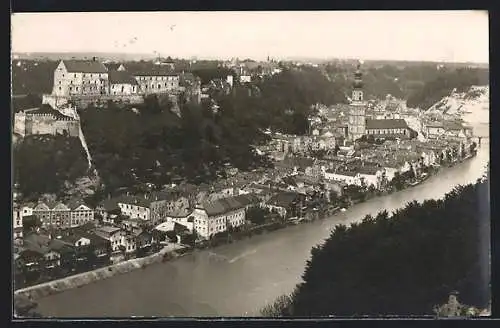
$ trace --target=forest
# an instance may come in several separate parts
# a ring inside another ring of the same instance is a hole
[[[25,199],[30,200],[36,200],[43,194],[59,194],[64,190],[66,181],[72,183],[77,179],[85,176],[88,172],[88,167],[86,155],[78,138],[72,138],[60,135],[59,136],[43,135],[35,135],[33,136],[27,136],[14,148],[13,153],[14,182],[19,184],[20,191]]]
[[[440,200],[427,200],[422,203],[412,202],[391,214],[384,211],[374,216],[366,216],[362,221],[349,227],[338,225],[323,244],[313,248],[301,281],[291,295],[284,295],[262,310],[264,316],[337,316],[346,317],[390,315],[434,315],[435,306],[445,303],[452,292],[458,292],[463,303],[480,308],[486,308],[490,300],[489,281],[489,225],[488,180],[483,179],[474,184],[457,187]]]
[[[197,183],[210,181],[224,175],[224,170],[228,165],[243,170],[250,170],[258,167],[271,165],[267,158],[257,155],[251,146],[265,142],[269,138],[262,131],[269,127],[287,133],[305,134],[307,127],[307,116],[312,112],[311,105],[320,102],[334,103],[336,95],[329,86],[329,81],[317,71],[286,71],[256,85],[260,93],[253,94],[244,86],[236,86],[232,93],[216,95],[214,100],[220,108],[215,112],[212,102],[204,102],[200,104],[190,103],[180,99],[180,118],[171,112],[171,104],[164,97],[148,96],[143,105],[135,106],[135,113],[130,106],[119,106],[110,102],[103,108],[90,107],[80,110],[80,114],[83,130],[97,169],[108,191],[143,183],[151,183],[160,186],[179,179]]]

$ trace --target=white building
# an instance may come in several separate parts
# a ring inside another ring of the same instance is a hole
[[[324,178],[327,180],[342,182],[348,185],[356,185],[361,186],[361,177],[359,173],[350,171],[338,170],[326,170],[324,173]]]
[[[107,94],[108,86],[108,69],[101,63],[95,59],[93,60],[61,60],[54,73],[54,81],[52,95],[63,97],[89,95],[103,95]]]
[[[135,78],[130,75],[127,71],[109,71],[109,95],[134,95],[141,94],[141,89],[140,91],[139,85]]]
[[[226,231],[230,227],[237,227],[242,226],[245,222],[245,208],[249,205],[237,200],[245,195],[237,196],[203,203],[196,206],[193,212],[194,224],[194,229],[199,236],[203,238],[208,239],[217,233]]]
[[[125,241],[126,232],[120,229],[120,228],[108,226],[103,226],[96,229],[95,234],[111,242],[112,252],[116,252],[120,251],[120,246],[125,246],[126,242]]]
[[[367,187],[372,186],[378,189],[381,187],[381,183],[384,172],[384,169],[370,166],[362,166],[357,169],[360,179],[364,182]]]

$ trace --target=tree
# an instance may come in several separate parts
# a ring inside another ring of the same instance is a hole
[[[267,219],[269,214],[269,210],[258,206],[255,206],[251,207],[247,210],[246,215],[247,220],[248,220],[255,224],[261,224],[265,223],[266,219]]]
[[[478,154],[477,153],[477,146],[476,142],[472,142],[469,149],[471,154],[474,155]]]
[[[395,187],[397,191],[403,189],[404,185],[404,177],[402,177],[400,173],[398,172],[399,171],[395,172],[393,179],[391,181],[391,185]]]
[[[412,202],[390,214],[386,210],[375,217],[367,216],[361,223],[352,224],[349,228],[340,225],[335,228],[328,239],[322,245],[313,248],[302,279],[291,296],[291,302],[286,301],[286,296],[275,306],[267,307],[265,313],[294,316],[310,316],[413,315],[433,315],[437,304],[444,304],[452,291],[458,291],[465,304],[481,308],[487,307],[490,300],[489,282],[483,279],[484,267],[478,258],[489,251],[488,243],[480,243],[482,225],[489,220],[488,213],[478,213],[480,195],[488,192],[488,180],[471,185],[459,186],[440,200],[427,200],[422,203]]]

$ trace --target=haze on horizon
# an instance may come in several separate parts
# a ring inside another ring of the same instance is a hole
[[[228,59],[234,57],[256,59],[302,57],[323,59],[332,58],[356,58],[360,59],[489,63],[488,11],[289,11],[255,12],[174,12],[22,13],[12,14],[12,52],[80,52],[146,54],[187,58],[191,57]]]

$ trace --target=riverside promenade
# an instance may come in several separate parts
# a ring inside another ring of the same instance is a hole
[[[35,300],[39,298],[44,297],[65,291],[70,289],[77,288],[101,280],[113,277],[120,274],[127,273],[133,270],[142,268],[155,263],[160,263],[165,255],[185,248],[185,246],[174,244],[169,244],[158,252],[145,257],[132,259],[101,268],[66,277],[36,285],[14,291],[14,298],[19,297],[26,297],[31,300]]]

